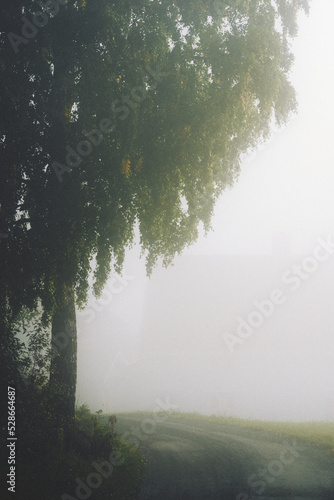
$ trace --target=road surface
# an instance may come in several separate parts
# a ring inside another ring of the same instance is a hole
[[[334,455],[324,448],[297,440],[292,437],[283,438],[267,432],[246,428],[225,425],[187,417],[183,418],[169,416],[131,415],[118,415],[117,432],[142,451],[147,460],[147,466],[141,489],[136,500],[316,500],[334,500]]]

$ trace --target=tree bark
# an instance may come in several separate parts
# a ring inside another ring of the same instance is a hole
[[[49,233],[49,241],[53,241],[55,252],[59,254],[59,260],[56,264],[55,274],[56,300],[57,306],[52,321],[51,342],[52,352],[50,372],[50,380],[51,406],[56,413],[58,429],[62,428],[66,432],[70,430],[74,421],[77,372],[77,338],[75,304],[75,297],[72,277],[69,274],[67,254],[71,252],[72,235],[69,228],[70,224],[69,185],[61,184],[51,168],[46,194],[49,198],[48,214],[50,222],[47,229]],[[50,167],[52,162],[64,156],[65,146],[70,143],[68,118],[66,113],[73,103],[67,87],[68,67],[66,48],[62,39],[54,35],[52,48],[54,69],[53,76],[53,85],[48,104],[51,117],[50,152]]]
[[[52,347],[52,354],[50,372],[50,387],[52,396],[56,404],[55,411],[60,419],[60,423],[65,427],[70,427],[74,420],[77,373],[77,336],[74,289],[64,284],[64,293],[62,302],[58,307],[53,317],[52,326],[52,335],[51,339]]]

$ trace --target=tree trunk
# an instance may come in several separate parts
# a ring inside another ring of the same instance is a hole
[[[65,433],[71,429],[74,421],[77,372],[77,338],[74,289],[72,284],[75,279],[70,275],[71,265],[67,256],[71,251],[72,236],[71,231],[71,219],[70,184],[60,183],[51,167],[46,194],[49,198],[48,213],[50,223],[48,227],[50,241],[54,241],[54,249],[61,257],[56,265],[55,274],[56,301],[57,305],[52,321],[51,347],[52,351],[50,374],[50,390],[51,396],[50,407],[54,409],[58,430],[62,428]],[[68,67],[66,47],[57,29],[62,27],[57,23],[56,32],[60,36],[54,36],[52,48],[54,69],[53,74],[53,85],[48,104],[51,116],[50,153],[50,167],[53,161],[63,157],[66,144],[70,144],[68,116],[66,114],[73,104],[73,98],[69,95],[68,86]]]
[[[77,340],[76,319],[74,289],[64,284],[64,298],[62,302],[58,307],[53,317],[52,326],[52,353],[50,373],[50,387],[52,396],[56,404],[55,409],[60,420],[59,424],[65,428],[70,428],[74,420],[77,371]]]

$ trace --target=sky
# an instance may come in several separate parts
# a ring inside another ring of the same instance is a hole
[[[331,311],[334,297],[334,256],[326,243],[334,236],[334,153],[333,149],[334,69],[331,62],[334,46],[332,23],[334,8],[333,0],[313,0],[309,17],[299,15],[299,35],[293,43],[295,62],[291,78],[298,94],[299,110],[286,126],[274,130],[271,139],[244,160],[238,182],[223,194],[216,207],[212,223],[213,231],[175,259],[175,265],[168,269],[157,269],[150,280],[146,278],[144,261],[139,259],[139,246],[128,252],[122,277],[112,276],[100,301],[91,298],[86,309],[78,314],[79,343],[78,358],[78,404],[88,403],[94,410],[115,411],[156,408],[156,401],[169,399],[182,411],[195,411],[264,419],[297,420],[333,420],[334,408],[334,362],[334,319]],[[244,332],[245,338],[238,337],[238,331]]]
[[[213,223],[214,232],[191,249],[189,253],[265,253],[271,251],[272,234],[282,232],[291,235],[293,252],[306,252],[313,244],[315,237],[328,234],[334,228],[334,170],[333,127],[334,105],[333,93],[334,83],[334,69],[332,64],[334,41],[334,36],[331,22],[334,14],[334,4],[329,0],[313,0],[309,17],[299,14],[299,36],[293,43],[295,62],[291,80],[297,92],[299,107],[298,115],[293,117],[287,126],[274,132],[268,144],[262,146],[244,162],[239,180],[230,191],[224,194],[216,207]]]

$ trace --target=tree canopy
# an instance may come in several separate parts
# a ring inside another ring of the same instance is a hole
[[[208,231],[216,198],[237,179],[241,156],[268,135],[272,121],[282,124],[296,108],[295,92],[288,79],[293,59],[290,48],[290,39],[297,34],[297,11],[309,9],[307,0],[85,0],[19,1],[5,0],[1,25],[1,135],[0,232],[7,236],[0,240],[2,286],[1,295],[4,312],[16,312],[23,303],[32,308],[41,300],[46,319],[51,318],[63,295],[65,285],[74,288],[78,305],[85,303],[94,259],[94,291],[100,293],[113,265],[117,271],[121,268],[126,248],[134,241],[134,229],[137,223],[149,273],[160,257],[167,266],[177,253],[196,240],[200,222]]]

